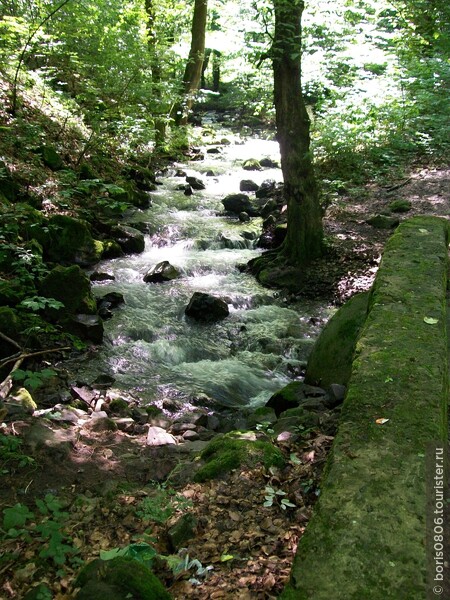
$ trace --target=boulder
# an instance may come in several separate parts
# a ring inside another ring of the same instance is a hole
[[[145,241],[144,234],[137,229],[124,225],[119,225],[112,228],[111,235],[120,246],[125,253],[140,253],[144,251],[145,245]]]
[[[200,292],[195,292],[191,298],[189,303],[185,310],[186,315],[200,321],[207,322],[212,322],[221,320],[227,317],[229,314],[228,304],[223,300],[209,294]]]
[[[46,227],[38,228],[33,228],[31,235],[35,239],[42,245],[44,252],[44,257],[48,260],[64,264],[78,264],[83,267],[93,265],[101,259],[103,250],[103,244],[93,238],[87,225],[84,221],[65,215],[55,215],[48,220]]]
[[[167,533],[172,552],[176,552],[181,548],[186,546],[188,541],[195,536],[197,525],[197,520],[192,514],[188,513],[181,516],[175,524],[171,526]]]
[[[280,450],[267,441],[256,440],[255,434],[248,433],[244,434],[240,432],[231,432],[227,434],[216,436],[206,447],[201,454],[201,458],[204,464],[195,475],[194,481],[198,482],[202,482],[222,476],[226,473],[243,465],[248,466],[254,466],[261,462],[267,469],[273,466],[282,467],[284,464],[284,459]]]
[[[276,161],[269,158],[264,158],[259,161],[259,162],[262,167],[267,168],[280,168],[280,164]]]
[[[239,188],[241,192],[256,192],[259,188],[260,186],[255,182],[251,180],[242,180],[241,179]]]
[[[412,205],[411,201],[399,199],[400,200],[395,200],[390,203],[389,205],[389,209],[391,212],[398,213],[404,213],[408,212],[412,209]]]
[[[319,385],[327,387],[334,383],[347,385],[351,372],[354,351],[359,334],[366,319],[369,297],[369,292],[363,292],[354,296],[336,312],[324,328],[314,346],[308,361],[305,376],[305,383]]]
[[[294,381],[272,395],[266,404],[266,407],[272,408],[274,410],[277,417],[283,412],[289,409],[297,407],[301,404],[306,409],[316,410],[314,402],[310,407],[305,404],[306,399],[317,399],[324,398],[326,393],[324,389],[306,384],[298,381]],[[325,407],[317,405],[317,409],[322,409]]]
[[[255,159],[248,159],[244,161],[243,165],[243,169],[246,170],[261,171],[262,167],[259,161]]]
[[[367,223],[373,227],[379,229],[392,229],[397,227],[400,222],[398,218],[384,215],[377,215],[367,220]]]
[[[62,321],[62,324],[66,330],[82,339],[90,341],[96,344],[102,343],[104,330],[103,326],[103,322],[99,315],[78,314],[76,315],[70,315]]]
[[[201,190],[206,189],[206,185],[205,184],[201,179],[194,177],[190,176],[186,176],[186,180],[189,185],[195,190]]]
[[[111,280],[109,281],[115,280],[115,276],[109,273],[105,272],[94,271],[90,276],[90,281],[106,281]]]
[[[100,305],[104,303],[108,304],[110,308],[115,308],[119,305],[125,302],[123,294],[119,292],[109,292],[97,299],[97,304]]]
[[[144,278],[144,282],[149,283],[160,283],[170,281],[180,277],[181,273],[179,269],[178,269],[172,265],[167,261],[162,261],[154,266],[145,274]]]
[[[118,258],[124,255],[124,252],[118,242],[114,240],[105,240],[102,242],[103,248],[101,258],[104,259]]]
[[[251,202],[247,194],[240,193],[238,194],[232,194],[225,197],[222,202],[226,211],[239,215],[240,213],[245,212],[251,216],[258,216],[258,211]]]
[[[97,309],[95,299],[91,292],[91,285],[89,279],[77,264],[69,267],[58,266],[53,269],[43,280],[40,287],[40,292],[42,296],[49,298],[53,298],[63,303],[65,308],[65,312],[73,314],[76,313],[95,314]]]
[[[74,600],[122,600],[126,598],[145,600],[170,600],[171,596],[166,590],[158,578],[154,575],[150,569],[141,562],[133,558],[125,556],[120,556],[107,560],[96,559],[85,565],[80,572],[75,582],[75,588],[81,588]]]
[[[49,146],[40,146],[38,151],[42,158],[42,160],[46,166],[50,168],[51,170],[56,171],[62,169],[64,165],[63,161],[60,155],[56,151],[53,147]]]
[[[256,192],[256,197],[259,198],[267,198],[273,194],[276,188],[276,184],[275,180],[264,180],[258,190]]]

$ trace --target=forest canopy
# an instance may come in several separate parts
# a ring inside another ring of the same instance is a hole
[[[344,170],[342,178],[366,165],[391,166],[398,160],[398,154],[444,154],[448,138],[447,92],[449,77],[449,7],[443,0],[382,2],[345,0],[338,2],[306,2],[303,18],[303,89],[313,122],[313,144],[316,160]],[[4,75],[11,80],[19,66],[17,86],[28,86],[30,79],[47,83],[62,103],[81,114],[87,126],[106,136],[115,136],[125,153],[155,141],[158,122],[172,123],[173,107],[179,102],[180,86],[188,57],[194,4],[167,0],[157,2],[106,0],[77,2],[70,0],[60,2],[11,0],[2,2],[0,9],[0,58]],[[231,111],[230,119],[253,118],[269,124],[274,120],[273,87],[269,54],[274,32],[274,8],[271,2],[242,2],[211,0],[208,6],[202,88],[198,96],[195,110],[210,107]],[[176,135],[164,141],[174,144]]]

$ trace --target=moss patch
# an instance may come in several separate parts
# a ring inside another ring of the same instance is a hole
[[[194,480],[200,482],[216,478],[224,474],[245,464],[251,466],[259,462],[263,464],[267,469],[271,466],[284,466],[284,460],[283,456],[279,449],[274,446],[269,442],[264,441],[240,438],[238,432],[233,432],[216,438],[201,452],[201,457],[206,463],[196,474]]]

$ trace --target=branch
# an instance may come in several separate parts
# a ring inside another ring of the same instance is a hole
[[[10,373],[2,383],[0,383],[0,398],[6,398],[10,391],[12,387],[12,375],[21,365],[24,359],[25,358],[19,358],[13,367]]]
[[[13,356],[6,359],[0,363],[0,368],[1,368],[10,363],[16,361],[14,360],[19,360],[23,361],[27,358],[44,355],[45,354],[58,352],[67,350],[71,350],[71,347],[59,347],[61,348],[56,348],[39,351],[28,353],[24,353],[18,356]]]
[[[400,183],[390,187],[386,189],[386,192],[389,193],[398,189],[406,185],[411,181],[412,181],[412,177],[411,177],[406,180]]]
[[[16,348],[22,351],[22,347],[14,340],[10,338],[0,331],[0,338],[12,345]]]

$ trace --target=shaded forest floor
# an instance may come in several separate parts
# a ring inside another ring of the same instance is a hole
[[[91,432],[75,426],[58,427],[52,443],[40,445],[31,440],[23,451],[18,449],[7,465],[2,464],[2,506],[25,505],[36,515],[36,522],[56,522],[62,538],[40,529],[40,533],[17,524],[18,536],[2,541],[0,565],[0,599],[22,598],[33,585],[43,582],[52,590],[55,600],[73,599],[73,580],[81,562],[98,557],[99,552],[147,542],[162,556],[171,556],[170,560],[154,558],[154,568],[175,598],[261,600],[275,598],[286,583],[297,544],[309,519],[320,490],[320,476],[333,438],[316,429],[293,441],[275,441],[286,457],[286,467],[269,472],[261,467],[238,469],[219,480],[200,484],[189,482],[189,465],[192,455],[172,454],[168,464],[163,451],[151,454],[145,447],[145,436],[132,436],[123,432]],[[331,202],[325,218],[326,235],[333,241],[328,257],[316,263],[311,279],[310,294],[320,294],[330,303],[340,303],[357,291],[369,289],[376,271],[384,244],[393,229],[376,228],[366,222],[370,217],[387,213],[389,217],[403,219],[420,214],[448,217],[450,212],[450,170],[446,168],[421,168],[402,180],[381,186],[369,185],[347,195],[345,191]],[[174,556],[170,530],[183,514],[192,514],[195,519],[193,535]],[[282,509],[280,496],[274,496],[272,506],[266,506],[267,486],[284,492],[294,506]],[[410,207],[405,213],[392,213],[393,200],[409,201]],[[29,428],[30,421],[7,424],[8,431],[18,433]],[[47,496],[47,515],[40,513],[34,502]],[[26,463],[26,456],[33,458],[33,463],[19,467],[20,460]],[[59,499],[60,507],[56,509],[50,495]],[[48,557],[38,555],[46,548],[50,549]]]

